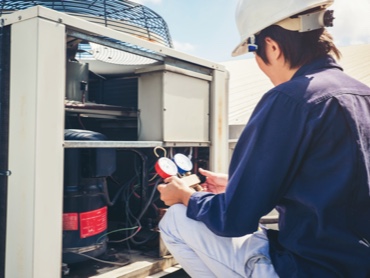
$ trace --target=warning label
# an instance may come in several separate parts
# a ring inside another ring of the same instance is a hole
[[[68,231],[73,231],[78,230],[78,213],[64,213],[63,216],[63,230]]]
[[[80,213],[80,237],[83,238],[89,237],[100,233],[106,230],[107,228],[107,207],[103,207],[103,208],[92,211]]]

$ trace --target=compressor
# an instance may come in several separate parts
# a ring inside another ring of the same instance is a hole
[[[116,149],[95,148],[93,149],[88,148],[72,149],[65,149],[64,176],[64,196],[63,219],[63,263],[67,264],[80,262],[92,257],[96,257],[104,253],[107,247],[107,213],[109,201],[106,178],[112,175],[116,168]],[[65,131],[65,140],[75,140],[94,141],[107,140],[104,135],[96,132],[83,130],[71,129]]]

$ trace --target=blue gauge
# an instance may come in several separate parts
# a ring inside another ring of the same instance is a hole
[[[181,175],[182,174],[189,172],[193,169],[193,165],[190,159],[186,156],[182,154],[179,153],[174,155],[173,160],[177,166],[178,167],[178,171]]]

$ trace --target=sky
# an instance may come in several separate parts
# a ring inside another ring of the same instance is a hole
[[[235,11],[238,0],[130,0],[144,5],[160,15],[167,23],[174,45],[175,49],[191,55],[216,62],[223,62],[237,59],[246,58],[246,56],[235,58],[231,57],[231,52],[239,42],[239,36],[235,21]],[[335,41],[338,46],[344,46],[352,44],[359,44],[370,43],[370,19],[369,15],[370,7],[370,0],[336,0],[334,4],[330,9],[334,9],[334,17],[335,15],[334,27],[329,28],[329,32],[334,36]]]

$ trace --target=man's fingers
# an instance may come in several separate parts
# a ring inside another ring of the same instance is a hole
[[[166,184],[160,184],[157,186],[157,189],[160,193],[166,186]]]
[[[202,168],[197,169],[199,170],[200,174],[201,174],[206,177],[211,176],[213,172],[206,170]]]

